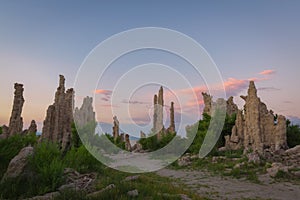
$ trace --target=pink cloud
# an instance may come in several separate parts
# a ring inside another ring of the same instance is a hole
[[[98,89],[93,92],[96,94],[100,94],[107,95],[111,95],[112,93],[112,91],[110,90],[100,89]]]
[[[274,70],[265,70],[259,73],[261,75],[271,75],[276,73],[276,71]]]

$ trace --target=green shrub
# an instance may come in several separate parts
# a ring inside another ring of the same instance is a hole
[[[2,127],[0,125],[0,136],[2,133]]]
[[[39,180],[39,184],[41,187],[39,193],[43,193],[51,191],[53,191],[59,186],[63,183],[63,172],[65,167],[62,159],[60,150],[56,144],[43,142],[39,144],[35,147],[35,151],[34,156],[32,156],[29,162],[30,167],[33,171],[37,175]]]
[[[102,163],[95,158],[85,147],[86,146],[81,146],[78,148],[73,148],[68,152],[67,153],[64,158],[64,162],[66,167],[73,168],[81,173],[83,173],[91,171],[101,172],[103,168],[103,167]]]
[[[289,147],[292,148],[298,145],[300,145],[300,129],[299,125],[292,125],[288,119],[287,124],[287,142]]]
[[[176,133],[170,133],[162,134],[161,138],[162,139],[158,140],[157,135],[154,135],[150,133],[150,137],[145,138],[141,138],[139,141],[139,142],[142,146],[144,150],[149,150],[154,151],[160,149],[164,147],[172,141],[176,135]]]

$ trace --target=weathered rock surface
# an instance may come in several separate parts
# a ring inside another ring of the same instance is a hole
[[[74,190],[79,191],[79,190],[87,192],[93,192],[95,188],[94,187],[95,180],[97,176],[97,174],[96,173],[82,174],[81,174],[73,169],[69,168],[66,168],[64,171],[64,175],[66,178],[66,184],[63,185],[58,188],[58,191],[63,192],[61,191],[68,190]]]
[[[281,163],[272,163],[272,166],[269,168],[267,170],[268,175],[272,177],[275,177],[279,171],[282,171],[288,173],[288,169],[290,169],[286,166],[285,166]]]
[[[87,197],[96,197],[102,193],[106,191],[111,190],[117,187],[113,184],[111,184],[107,186],[99,191],[94,192],[87,195]]]
[[[134,175],[136,176],[129,176],[127,177],[123,180],[124,182],[129,181],[133,181],[139,179],[140,176],[138,175]]]
[[[8,135],[20,134],[22,133],[23,125],[23,118],[21,117],[23,106],[25,101],[23,95],[24,89],[22,84],[15,83],[14,88],[15,90],[14,95],[14,99],[12,111],[9,123]]]
[[[118,140],[117,139],[119,136],[119,122],[116,115],[115,117],[114,115],[113,120],[113,129],[112,127],[113,131],[113,134],[114,140]]]
[[[93,110],[93,99],[94,98],[86,96],[88,97],[85,97],[82,104],[80,108],[77,108],[76,106],[74,113],[74,120],[78,128],[81,128],[87,125],[92,124],[96,122],[95,116],[95,112]]]
[[[242,110],[237,112],[237,117],[235,125],[232,131],[232,135],[226,137],[226,149],[237,149],[241,148],[250,149],[259,153],[262,154],[264,150],[269,148],[274,150],[285,149],[287,148],[286,133],[286,121],[285,117],[280,115],[278,119],[277,123],[275,122],[273,112],[268,110],[266,105],[262,103],[260,99],[257,95],[257,91],[254,82],[250,81],[248,92],[248,96],[241,96],[241,98],[245,100],[244,114]]]
[[[227,100],[226,105],[227,103],[227,107],[226,111],[229,116],[230,116],[237,113],[238,111],[238,106],[234,103],[233,98],[232,96]]]
[[[175,122],[174,115],[175,117],[174,110],[174,102],[171,102],[170,113],[170,125],[168,129],[168,132],[173,133],[175,132]]]
[[[59,144],[60,148],[64,150],[69,148],[71,144],[71,138],[72,134],[71,130],[71,125],[73,121],[73,115],[74,95],[74,91],[72,88],[65,91],[65,80],[64,76],[60,75],[59,86],[57,89],[55,96],[54,104],[49,106],[47,112],[46,118],[44,121],[44,125],[42,131],[42,140],[46,140],[54,142]]]
[[[233,98],[234,97],[230,97],[225,103],[225,100],[221,98],[217,99],[217,101],[215,102],[213,101],[213,97],[210,95],[206,93],[202,92],[203,100],[204,102],[204,106],[203,113],[207,114],[211,116],[213,115],[213,109],[215,109],[218,107],[222,107],[226,105],[226,113],[230,116],[237,113],[238,112],[238,108],[236,104],[234,103]]]
[[[33,155],[34,151],[33,147],[29,146],[22,149],[21,150],[10,162],[8,166],[7,170],[2,179],[2,181],[8,178],[15,178],[19,176],[23,173],[25,168],[27,165],[29,156]]]
[[[153,132],[158,134],[157,135],[158,139],[161,139],[162,135],[164,131],[163,118],[163,109],[164,105],[163,92],[163,87],[160,87],[160,89],[158,95],[154,95],[154,106],[153,123]]]
[[[202,92],[202,93],[204,104],[203,115],[204,113],[210,115],[211,115],[212,105],[213,103],[212,98],[214,98],[210,95],[206,93]]]
[[[125,136],[125,150],[130,151],[132,151],[132,148],[130,142],[129,136],[127,133]]]
[[[140,152],[144,149],[142,149],[142,145],[141,144],[137,142],[137,143],[133,145],[132,150],[134,152]]]
[[[56,197],[60,195],[60,193],[58,192],[50,192],[52,193],[48,193],[43,195],[37,196],[30,198],[26,199],[29,200],[52,200]]]
[[[163,116],[164,102],[163,91],[163,87],[160,87],[160,88],[157,96],[155,93],[154,97],[154,101],[153,104],[154,108],[153,119],[153,125],[152,132],[156,134],[159,141],[161,139],[163,134],[174,133],[175,133],[175,119],[174,102],[171,102],[170,111],[170,124],[168,128],[166,130],[163,122]]]

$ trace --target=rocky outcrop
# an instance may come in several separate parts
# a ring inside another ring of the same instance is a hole
[[[3,125],[2,128],[2,134],[0,134],[0,139],[6,139],[8,136],[8,130],[9,128],[5,125]]]
[[[132,149],[130,142],[129,136],[127,133],[125,136],[125,150],[129,151],[133,150]]]
[[[59,86],[57,89],[55,96],[54,104],[49,106],[47,111],[46,118],[44,121],[44,125],[42,131],[42,140],[46,140],[57,143],[60,147],[60,148],[64,150],[70,147],[71,143],[71,137],[72,133],[71,125],[73,122],[73,115],[74,95],[74,91],[72,88],[65,91],[65,80],[64,76],[60,75]]]
[[[88,96],[83,99],[83,102],[80,108],[77,108],[76,106],[74,113],[74,120],[76,124],[76,127],[81,128],[82,128],[87,125],[92,124],[94,124],[96,121],[95,117],[95,113],[93,110],[93,98]]]
[[[212,96],[206,93],[202,92],[202,93],[204,104],[203,114],[206,114],[211,115],[212,103],[213,103],[212,98]]]
[[[210,95],[206,93],[202,93],[204,104],[203,114],[207,114],[211,116],[213,115],[212,111],[213,107],[215,108],[226,105],[226,111],[227,115],[232,116],[233,114],[237,114],[238,110],[238,106],[234,103],[233,98],[234,97],[230,97],[225,103],[225,100],[222,98],[217,99],[217,101],[215,102],[213,101],[213,97]]]
[[[238,106],[234,103],[233,98],[232,96],[227,100],[226,105],[227,103],[227,107],[226,111],[227,115],[232,116],[233,114],[237,114],[238,110]]]
[[[168,132],[173,133],[175,132],[175,122],[174,115],[175,117],[174,112],[174,102],[171,102],[170,113],[170,125],[168,129]]]
[[[119,122],[116,115],[115,117],[114,115],[113,120],[113,129],[112,127],[113,131],[113,135],[115,142],[119,136]]]
[[[14,99],[12,111],[9,123],[8,135],[12,135],[20,133],[22,133],[23,125],[23,118],[21,117],[23,106],[25,101],[23,95],[24,89],[22,84],[15,83],[14,87],[15,91],[14,94]]]
[[[241,98],[245,100],[244,111],[238,111],[235,125],[232,130],[232,135],[226,137],[226,149],[238,149],[240,148],[251,149],[261,154],[263,153],[264,149],[274,149],[272,150],[287,149],[286,132],[286,120],[284,116],[279,116],[277,122],[273,119],[275,119],[273,112],[268,110],[266,105],[262,103],[260,99],[257,95],[257,91],[255,85],[253,81],[251,81],[249,87],[247,96],[241,96]]]
[[[163,134],[171,133],[175,133],[175,121],[174,102],[171,102],[170,111],[170,125],[166,130],[163,123],[163,114],[164,104],[163,91],[163,87],[160,87],[158,94],[157,96],[155,93],[154,98],[154,103],[153,101],[154,106],[153,121],[153,126],[152,131],[154,134],[155,132],[159,141],[161,139]]]
[[[163,109],[164,105],[163,94],[163,87],[160,87],[160,89],[158,95],[154,95],[154,107],[153,124],[153,132],[158,134],[157,135],[158,139],[160,139],[161,138],[164,131],[163,120]]]
[[[35,121],[36,120],[32,120],[30,125],[28,129],[24,130],[22,133],[23,135],[30,134],[36,134],[37,132],[37,125]]]
[[[22,149],[21,150],[10,162],[8,166],[7,170],[2,179],[2,181],[8,178],[15,178],[19,176],[23,173],[25,168],[27,165],[29,156],[33,155],[34,151],[33,147],[29,146]]]

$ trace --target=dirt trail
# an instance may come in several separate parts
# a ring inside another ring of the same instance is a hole
[[[199,171],[192,171],[178,170],[164,169],[157,172],[160,176],[173,178],[179,180],[189,187],[193,191],[197,192],[201,196],[206,197],[210,199],[230,199],[228,200],[237,199],[261,199],[284,200],[296,200],[300,199],[300,186],[292,183],[284,182],[275,182],[270,178],[266,175],[259,178],[262,184],[257,184],[244,180],[239,180],[231,178],[211,175],[207,172]]]

